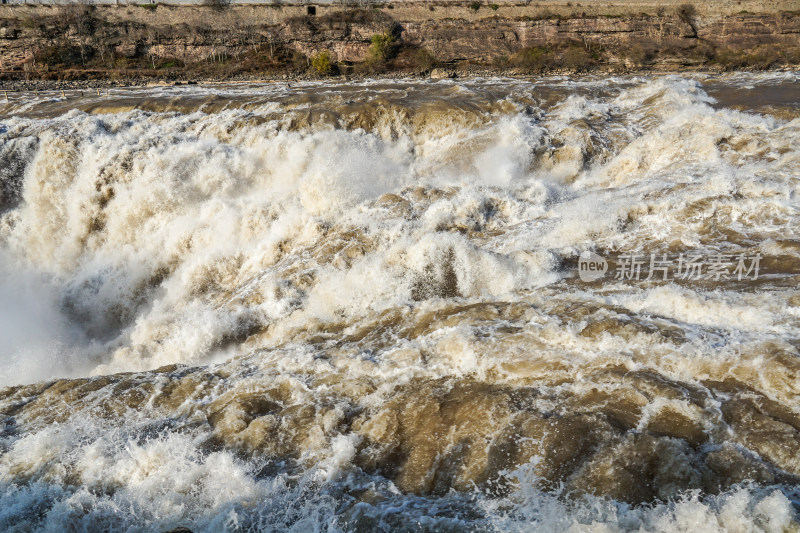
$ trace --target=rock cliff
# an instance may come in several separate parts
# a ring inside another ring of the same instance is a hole
[[[400,68],[412,63],[413,51],[425,50],[430,64],[464,62],[498,66],[509,65],[542,66],[547,50],[584,49],[570,57],[554,53],[565,65],[579,67],[585,63],[628,66],[648,64],[658,66],[702,64],[736,56],[741,63],[746,56],[760,58],[762,67],[770,67],[771,58],[796,64],[800,55],[800,0],[777,2],[706,2],[701,6],[664,2],[640,2],[576,3],[568,2],[475,4],[446,2],[406,2],[359,9],[335,5],[316,6],[282,5],[175,6],[148,4],[129,6],[87,6],[7,5],[0,7],[0,70],[6,74],[62,71],[67,68],[105,70],[151,67],[154,71],[201,62],[239,62],[248,57],[252,68],[277,67],[288,62],[300,68],[316,54],[327,50],[335,63],[355,63],[367,60],[373,35],[393,35],[393,56]],[[540,49],[519,60],[526,49]]]

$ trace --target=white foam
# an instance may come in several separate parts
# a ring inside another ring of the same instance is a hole
[[[767,378],[761,346],[787,351],[799,334],[798,307],[787,289],[758,291],[671,284],[653,286],[609,280],[601,287],[576,285],[560,263],[588,249],[644,253],[689,248],[708,252],[749,247],[767,255],[797,257],[798,122],[715,108],[696,76],[537,81],[479,80],[470,85],[400,83],[384,89],[400,99],[435,90],[454,100],[509,87],[502,113],[446,108],[447,116],[413,123],[403,113],[381,112],[370,132],[325,120],[297,127],[279,98],[293,98],[282,86],[143,90],[136,94],[254,97],[259,105],[207,114],[128,112],[94,116],[76,111],[52,119],[14,118],[2,122],[0,137],[27,158],[20,204],[0,214],[0,332],[2,336],[0,386],[59,376],[144,371],[170,363],[215,364],[236,375],[228,384],[245,388],[267,379],[290,385],[296,403],[319,401],[303,380],[337,374],[376,385],[358,407],[381,407],[400,385],[419,377],[428,380],[479,379],[514,386],[549,372],[530,368],[533,357],[576,371],[574,380],[541,390],[568,395],[599,385],[583,380],[583,368],[593,362],[699,384],[717,369],[733,364],[770,398],[797,412],[795,384]],[[537,489],[530,468],[517,471],[518,489],[506,498],[454,494],[418,499],[352,468],[359,438],[334,431],[344,411],[337,405],[321,431],[308,439],[303,475],[259,474],[260,464],[243,461],[227,451],[201,451],[208,426],[174,429],[155,413],[130,413],[121,425],[95,419],[36,427],[3,438],[0,459],[0,528],[144,530],[186,525],[197,531],[264,529],[337,530],[337,510],[353,488],[376,483],[387,503],[358,504],[363,512],[388,519],[402,512],[424,524],[482,525],[500,530],[586,531],[780,530],[793,526],[788,488],[738,487],[715,497],[688,493],[676,501],[635,508],[593,497],[570,501]],[[373,326],[388,309],[408,319],[483,303],[497,305],[499,316],[447,324],[405,339],[386,334],[379,349],[354,343],[337,351],[302,342],[303,336],[335,322],[345,336]],[[313,98],[345,99],[347,89],[315,82],[296,89],[314,94],[301,108],[319,110]],[[432,518],[426,514],[439,502],[476,511],[487,519]],[[531,93],[555,87],[569,94],[548,109],[530,110]],[[694,407],[657,398],[646,405],[641,424],[663,407],[696,416]],[[522,318],[500,317],[505,304],[518,304]],[[367,82],[357,90],[371,98],[383,88]],[[607,319],[608,330],[585,331],[597,319]],[[544,392],[537,406],[552,408]]]

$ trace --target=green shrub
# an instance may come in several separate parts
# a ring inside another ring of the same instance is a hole
[[[572,46],[565,51],[564,56],[564,61],[566,66],[572,69],[579,70],[583,69],[590,63],[591,59],[589,54],[584,48],[577,46]]]
[[[531,47],[520,50],[516,55],[515,62],[521,66],[533,70],[540,71],[554,66],[554,55],[549,49],[542,47]]]
[[[481,7],[481,3],[477,1],[473,2],[469,5],[469,8],[477,12],[480,8]]]
[[[390,58],[393,50],[394,36],[388,31],[384,31],[383,33],[373,35],[371,39],[371,45],[368,51],[367,61],[371,63],[383,63]]]
[[[422,72],[428,72],[435,66],[436,62],[432,53],[428,50],[424,48],[419,48],[413,56],[413,63],[417,71]]]
[[[311,61],[311,65],[315,72],[321,75],[326,75],[330,74],[333,70],[333,63],[330,55],[328,51],[322,51],[312,57]]]
[[[509,56],[505,55],[500,55],[502,56],[497,56],[492,59],[492,65],[499,68],[503,68],[508,66],[510,60]]]
[[[82,49],[80,46],[66,43],[49,46],[42,47],[35,52],[35,58],[40,63],[53,66],[73,67],[83,65],[86,59],[90,59],[94,53],[93,49],[86,47]]]
[[[490,7],[493,11],[497,11],[499,9],[499,5],[495,3],[491,3],[490,5],[489,3],[489,9]]]

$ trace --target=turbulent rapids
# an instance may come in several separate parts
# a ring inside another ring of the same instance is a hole
[[[12,94],[0,111],[0,531],[164,531],[181,525],[195,531],[799,531],[800,492],[800,94],[797,73],[569,79],[277,84],[117,89],[108,95]],[[581,256],[606,261],[605,275],[591,281],[580,276]],[[706,271],[681,276],[681,263],[702,257]],[[641,272],[625,271],[626,258],[641,257]]]

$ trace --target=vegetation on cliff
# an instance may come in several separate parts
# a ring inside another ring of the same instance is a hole
[[[662,7],[654,14],[587,16],[576,3],[574,12],[565,15],[543,10],[511,20],[497,17],[498,4],[465,4],[465,11],[494,13],[477,24],[448,18],[403,25],[382,9],[353,8],[334,10],[319,16],[307,15],[277,18],[274,24],[235,18],[235,8],[221,1],[205,7],[232,21],[227,27],[195,22],[167,26],[140,21],[130,9],[191,9],[151,5],[127,7],[128,18],[111,9],[80,5],[28,9],[22,17],[7,9],[0,21],[1,76],[5,78],[60,79],[147,76],[169,79],[200,77],[225,78],[240,75],[309,73],[315,75],[386,72],[426,72],[441,64],[453,67],[486,67],[536,73],[560,71],[584,71],[598,68],[619,70],[716,66],[721,69],[768,68],[800,64],[800,43],[797,39],[775,43],[786,28],[800,27],[800,12],[785,12],[755,20],[764,27],[773,24],[777,30],[740,39],[720,38],[702,24],[695,6],[686,3],[666,12]],[[741,20],[753,16],[740,12]]]

